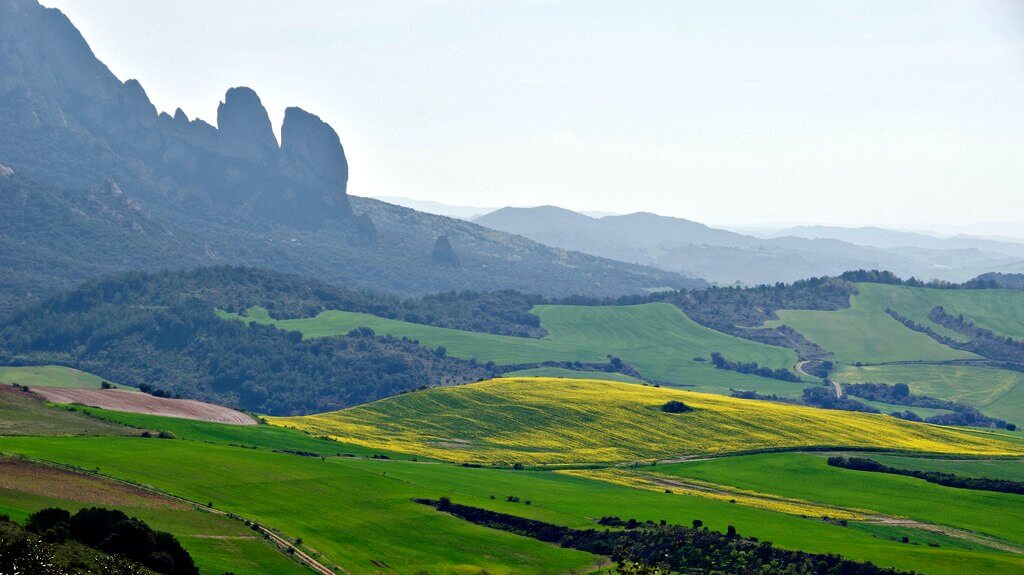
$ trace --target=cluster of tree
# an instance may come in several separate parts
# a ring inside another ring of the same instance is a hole
[[[969,337],[971,341],[967,344],[973,352],[988,358],[1015,362],[1024,364],[1024,341],[1016,340],[1010,337],[999,335],[988,329],[979,327],[972,321],[966,320],[962,314],[955,316],[950,314],[941,306],[936,306],[930,312],[928,317],[932,321],[951,330]]]
[[[401,298],[377,292],[353,290],[329,285],[319,281],[257,268],[226,266],[214,266],[185,271],[130,272],[88,281],[73,290],[50,298],[40,306],[49,311],[79,311],[107,303],[143,306],[168,306],[188,300],[199,300],[213,307],[242,314],[252,306],[265,307],[273,318],[284,319],[314,316],[327,309],[367,313],[386,318],[455,329],[527,337],[542,337],[547,334],[541,329],[539,318],[529,312],[533,306],[544,301],[541,296],[527,295],[512,291],[482,292],[448,292],[416,298]],[[22,313],[34,313],[35,307]]]
[[[879,383],[859,383],[844,385],[845,393],[868,400],[912,407],[947,410],[952,413],[940,414],[923,419],[912,411],[894,412],[891,415],[901,418],[943,425],[956,425],[998,428],[1016,430],[1016,425],[1003,420],[986,416],[974,407],[964,403],[913,394],[905,383],[898,383],[894,385]]]
[[[875,283],[891,285],[903,285],[913,287],[924,287],[938,289],[992,289],[1000,287],[994,278],[990,278],[983,275],[961,283],[951,282],[943,280],[931,280],[926,282],[913,277],[903,279],[890,271],[870,270],[858,270],[845,272],[838,277],[851,282]]]
[[[191,397],[267,414],[303,414],[343,408],[426,386],[458,384],[492,376],[494,367],[449,357],[441,350],[430,349],[410,340],[377,335],[365,327],[342,337],[303,339],[299,333],[219,318],[210,304],[197,300],[173,302],[170,306],[138,305],[132,300],[83,304],[70,297],[65,305],[43,305],[0,328],[0,363],[62,364],[89,371],[106,379],[133,386],[150,385],[165,395]]]
[[[871,413],[880,413],[879,410],[862,402],[850,398],[846,395],[838,396],[831,382],[826,381],[825,385],[806,388],[803,390],[802,401],[804,404],[826,409],[853,411]]]
[[[824,360],[819,359],[815,360],[810,360],[804,363],[801,369],[805,372],[813,376],[823,379],[827,379],[834,366],[834,362],[831,360]]]
[[[889,466],[868,458],[836,456],[828,458],[828,465],[853,470],[893,474],[913,477],[944,486],[964,489],[990,491],[1024,495],[1024,482],[990,478],[961,476],[946,472],[905,469]]]
[[[129,517],[121,511],[93,507],[81,509],[74,514],[59,508],[48,508],[40,510],[28,517],[25,526],[27,530],[40,535],[46,543],[61,543],[69,539],[112,555],[118,555],[141,564],[155,572],[167,575],[198,575],[199,571],[189,554],[171,534],[154,530],[143,521]]]
[[[980,275],[974,280],[989,282],[998,288],[1007,289],[1013,289],[1024,290],[1024,273],[1011,273],[990,272]]]
[[[886,313],[909,329],[927,335],[936,341],[949,347],[973,353],[991,360],[1002,362],[1003,367],[1024,372],[1024,344],[1008,338],[995,335],[990,331],[972,326],[969,328],[965,327],[968,322],[963,322],[962,318],[947,317],[943,309],[939,306],[931,311],[929,317],[934,321],[955,331],[960,330],[971,338],[966,343],[939,333],[929,326],[917,322],[897,312],[891,308],[886,308]]]
[[[151,575],[151,571],[139,564],[119,555],[107,555],[70,540],[61,544],[48,543],[12,521],[5,515],[0,515],[0,567],[3,573],[34,575]]]
[[[695,521],[694,527],[632,520],[623,522],[617,518],[606,518],[606,525],[622,526],[627,529],[575,529],[454,503],[446,498],[438,500],[417,499],[417,501],[475,524],[533,538],[538,540],[609,557],[618,563],[620,572],[631,566],[642,565],[666,573],[741,573],[755,575],[894,575],[905,572],[849,560],[836,555],[817,554],[776,548],[770,543],[740,536],[732,525],[725,533],[710,530]]]
[[[767,367],[761,367],[755,362],[737,362],[726,359],[721,353],[716,351],[711,353],[711,362],[716,368],[731,371],[784,381],[795,382],[801,381],[797,375],[788,369],[784,368],[778,368],[774,369]]]

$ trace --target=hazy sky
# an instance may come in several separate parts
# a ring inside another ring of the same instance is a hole
[[[277,129],[288,104],[319,114],[339,131],[351,165],[350,194],[391,195],[483,206],[555,204],[577,209],[623,212],[644,210],[717,224],[748,225],[770,222],[931,226],[960,222],[1017,222],[1024,225],[1024,3],[967,1],[648,2],[270,1],[43,0],[68,14],[100,57],[121,79],[138,78],[160,111],[178,108],[211,122],[227,87],[246,84],[259,92]]]

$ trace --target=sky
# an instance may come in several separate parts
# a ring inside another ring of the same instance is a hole
[[[621,213],[647,211],[733,227],[781,224],[880,225],[903,228],[974,229],[1005,233],[1024,226],[1024,3],[1016,1],[653,1],[636,2],[393,0],[272,2],[267,0],[42,0],[70,16],[98,56],[120,79],[138,78],[159,110],[171,113],[177,108],[215,124],[216,108],[228,87],[246,85],[258,91],[278,131],[285,107],[296,105],[321,116],[338,131],[350,162],[349,193],[364,196],[397,196],[462,205],[558,205],[572,209]]]

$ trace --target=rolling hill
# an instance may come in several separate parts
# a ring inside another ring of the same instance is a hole
[[[941,427],[906,422],[887,416],[830,411],[604,381],[526,378],[493,380],[458,387],[426,390],[338,412],[293,418],[270,418],[273,425],[291,426],[319,435],[328,435],[342,441],[457,462],[511,465],[516,463],[539,465],[607,464],[643,460],[784,448],[813,447],[878,448],[925,452],[1006,455],[1024,454],[1021,446]],[[664,413],[660,407],[672,400],[681,401],[694,410],[683,413]]]
[[[548,336],[542,339],[505,336],[443,328],[393,320],[369,314],[329,310],[314,317],[276,320],[260,309],[250,309],[247,316],[221,314],[226,318],[238,319],[300,332],[308,338],[342,335],[362,326],[394,336],[411,338],[431,348],[443,347],[449,356],[505,365],[553,361],[602,362],[610,354],[628,362],[645,376],[668,384],[727,393],[730,387],[798,395],[803,386],[798,383],[780,381],[716,369],[707,361],[712,352],[717,351],[734,360],[753,361],[770,368],[792,368],[798,359],[790,349],[758,343],[722,333],[696,323],[676,307],[666,303],[652,303],[634,306],[595,306],[541,305],[533,308]]]

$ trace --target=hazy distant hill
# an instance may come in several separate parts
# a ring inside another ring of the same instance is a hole
[[[411,294],[460,289],[486,290],[511,288],[534,293],[616,295],[660,287],[693,287],[703,283],[674,273],[551,248],[463,221],[419,212],[373,200],[349,198],[347,187],[349,166],[337,131],[316,116],[295,106],[286,110],[279,143],[258,95],[247,87],[230,88],[218,109],[215,126],[178,110],[172,115],[157,112],[137,80],[120,81],[97,59],[76,28],[62,13],[28,0],[4,0],[0,2],[0,190],[5,227],[0,228],[0,257],[6,273],[0,283],[0,311],[68,286],[93,273],[134,268],[177,267],[216,263],[250,264],[311,276],[337,284]],[[441,261],[432,257],[434,245],[451,245],[452,256]]]
[[[854,230],[842,237],[833,237],[826,233],[815,234],[805,229],[771,238],[762,238],[714,228],[688,220],[643,213],[595,218],[553,206],[535,208],[503,208],[475,219],[476,223],[499,230],[522,235],[543,243],[611,258],[654,266],[723,283],[741,282],[751,284],[790,281],[813,276],[834,275],[857,268],[894,270],[901,275],[962,281],[988,271],[1017,271],[1016,265],[1024,265],[1024,257],[1015,254],[1018,248],[1024,255],[1024,245],[980,240],[930,238],[924,235],[880,230],[876,233]],[[917,243],[898,239],[918,235]],[[859,238],[873,239],[873,243],[851,241]]]
[[[800,226],[782,229],[770,235],[775,236],[794,236],[808,238],[833,238],[860,245],[887,248],[912,247],[939,250],[974,250],[1024,259],[1024,242],[1002,241],[963,235],[948,237],[941,237],[922,233],[901,231],[875,227],[864,227],[854,228],[830,226]]]

